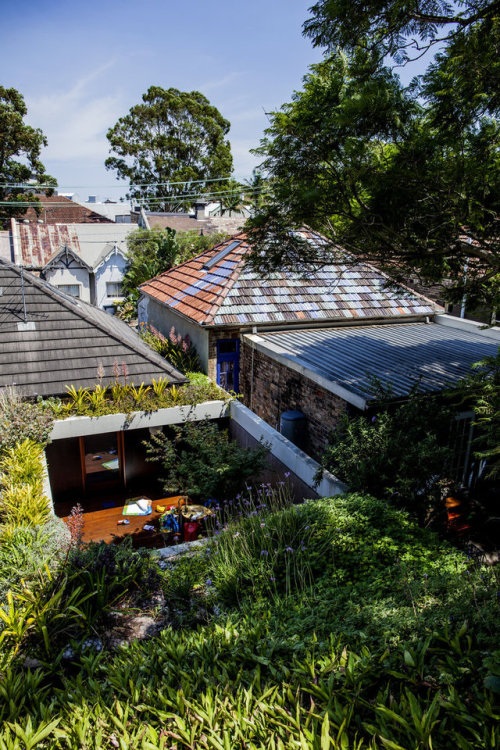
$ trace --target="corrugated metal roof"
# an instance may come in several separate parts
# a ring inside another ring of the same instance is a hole
[[[281,353],[335,384],[367,401],[373,399],[374,391],[372,383],[373,377],[392,389],[395,397],[407,396],[415,385],[421,392],[437,392],[454,385],[469,374],[472,364],[488,356],[493,356],[497,353],[500,341],[478,333],[432,323],[404,323],[335,328],[307,329],[258,334],[258,338],[265,343],[279,347]]]
[[[437,308],[433,303],[400,285],[388,286],[388,277],[367,264],[354,264],[346,257],[346,263],[337,263],[309,272],[276,271],[263,279],[246,264],[246,258],[250,250],[246,235],[242,233],[234,236],[197,257],[152,279],[141,286],[140,290],[198,323],[209,325],[254,324],[258,323],[329,320],[433,315]],[[320,248],[324,240],[319,234],[303,231],[302,236]]]
[[[125,255],[127,251],[126,241],[128,234],[138,228],[134,225],[108,223],[98,224],[87,223],[77,224],[44,224],[32,222],[25,224],[12,220],[12,229],[15,252],[15,262],[24,266],[43,267],[52,259],[59,254],[64,247],[68,247],[90,267],[95,268],[102,259],[103,255],[116,245]]]

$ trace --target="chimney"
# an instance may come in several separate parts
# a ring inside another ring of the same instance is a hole
[[[208,205],[206,201],[200,201],[202,200],[195,202],[194,206],[195,212],[195,216],[196,220],[202,220],[206,218],[205,211],[207,205]]]

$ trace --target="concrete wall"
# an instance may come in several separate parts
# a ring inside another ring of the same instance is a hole
[[[192,342],[195,347],[201,362],[203,371],[208,374],[209,348],[209,334],[207,329],[194,323],[179,315],[168,307],[148,297],[143,297],[139,304],[138,313],[138,318],[139,324],[143,322],[153,326],[157,330],[167,338],[173,325],[175,330],[183,336],[189,335]]]
[[[240,391],[243,395],[243,403],[272,427],[279,430],[280,416],[284,411],[291,409],[303,412],[307,419],[307,426],[305,439],[310,455],[317,458],[327,444],[331,433],[340,417],[348,408],[348,403],[338,396],[326,390],[302,374],[271,358],[265,354],[253,348],[243,341],[240,350]]]
[[[50,437],[51,441],[90,435],[149,428],[182,423],[186,421],[200,421],[206,419],[219,419],[228,415],[228,405],[223,401],[208,401],[192,406],[182,406],[160,409],[154,412],[134,412],[130,415],[120,414],[113,414],[96,417],[70,417],[66,419],[55,420]]]
[[[290,472],[290,480],[294,488],[296,499],[323,497],[328,497],[343,493],[347,490],[346,485],[328,472],[324,472],[321,482],[315,486],[315,476],[319,468],[319,464],[304,452],[298,448],[259,417],[238,401],[231,401],[230,406],[231,423],[230,427],[231,433],[238,442],[243,445],[253,445],[260,440],[270,444],[269,465],[270,474],[276,478]]]

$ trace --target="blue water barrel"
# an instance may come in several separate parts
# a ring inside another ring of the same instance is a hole
[[[307,424],[305,415],[301,412],[297,410],[287,410],[280,415],[280,433],[300,448],[304,448],[306,437],[306,428]]]

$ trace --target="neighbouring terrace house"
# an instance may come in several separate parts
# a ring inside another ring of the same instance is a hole
[[[11,219],[11,261],[39,275],[51,284],[66,293],[90,303],[111,313],[115,312],[115,302],[123,301],[122,282],[127,264],[127,235],[137,227],[130,224],[94,223],[68,224],[45,224],[38,222],[21,222]]]
[[[318,327],[366,322],[421,321],[442,308],[401,286],[388,287],[389,278],[370,265],[349,262],[332,264],[301,272],[278,271],[262,279],[248,264],[249,246],[246,234],[241,233],[188,261],[141,285],[142,298],[139,304],[139,322],[149,325],[164,335],[168,335],[172,326],[183,335],[188,334],[196,347],[205,371],[225,389],[241,390],[241,368],[240,351],[242,334],[309,326]],[[323,239],[317,232],[305,231],[301,235],[308,241],[321,246]]]
[[[500,343],[500,331],[442,314],[442,307],[401,285],[395,284],[373,266],[348,260],[301,272],[277,271],[262,280],[247,263],[249,247],[245,234],[237,235],[191,260],[141,285],[142,297],[139,307],[139,320],[167,336],[172,325],[182,335],[189,334],[209,375],[224,388],[241,392],[243,403],[273,428],[278,429],[316,458],[320,455],[342,413],[362,413],[374,407],[373,380],[393,389],[395,398],[405,398],[415,385],[423,391],[438,392],[454,385],[468,374],[473,363],[496,352]],[[458,451],[466,468],[466,454],[470,449],[470,413],[461,420]],[[306,230],[301,234],[310,242],[322,244],[322,236]]]

